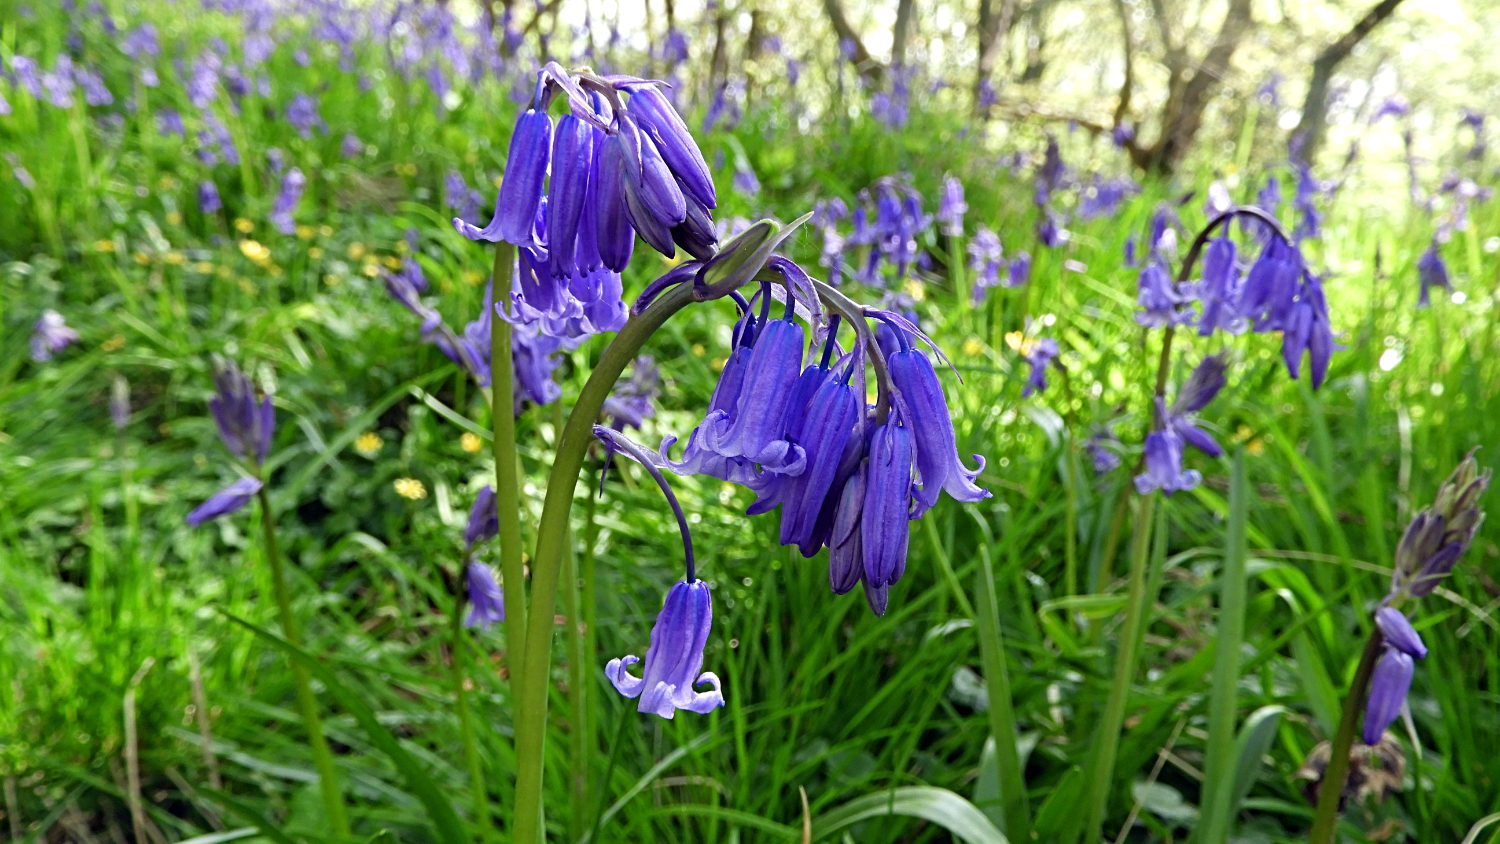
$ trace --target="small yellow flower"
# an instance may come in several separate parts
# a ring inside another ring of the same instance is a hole
[[[164,257],[164,261],[171,265],[181,265],[186,261],[185,257],[182,253],[175,251],[167,253]]]
[[[133,258],[135,262],[143,266],[149,264],[151,260],[149,255],[141,250],[134,253]]]
[[[113,253],[115,250],[115,245],[112,240],[104,239],[100,239],[94,245],[96,250],[100,252],[109,253]]]
[[[295,232],[297,237],[304,240],[309,240],[314,237],[315,231],[310,225],[303,224],[296,226]]]
[[[715,372],[722,371],[726,363],[726,359],[721,357],[716,357],[711,360],[711,367]]]
[[[248,233],[254,230],[254,225],[252,221],[243,217],[235,219],[234,226],[236,230],[242,233]]]
[[[381,261],[388,269],[395,270],[399,270],[402,265],[402,260],[394,256],[385,256]]]
[[[462,276],[463,280],[471,286],[477,286],[480,282],[484,280],[484,274],[477,270],[470,269],[463,271]]]
[[[379,264],[372,258],[364,263],[361,269],[362,274],[368,277],[373,278],[377,277],[380,271]]]
[[[170,225],[180,225],[182,221],[182,216],[179,212],[173,211],[167,214],[165,218]]]
[[[1024,355],[1030,354],[1036,341],[1032,338],[1025,337],[1023,333],[1019,331],[1014,331],[1005,334],[1005,343],[1012,349],[1019,352]]]
[[[970,337],[966,340],[962,347],[962,351],[967,355],[972,356],[980,354],[983,349],[983,344],[975,338]]]
[[[238,285],[242,292],[247,295],[251,295],[255,293],[256,289],[253,283],[249,279],[241,278],[238,283]]]
[[[493,186],[497,189],[501,187],[502,181],[502,176],[497,176],[492,180]]]
[[[706,348],[701,344],[696,343],[692,345],[691,350],[695,356],[701,357],[706,354]]]
[[[382,439],[374,431],[368,431],[361,434],[354,442],[354,450],[365,458],[374,458],[379,452],[383,444]]]
[[[471,432],[466,432],[461,435],[460,442],[461,448],[468,453],[478,453],[482,447],[482,442],[480,438]]]
[[[318,234],[322,237],[326,238],[331,237],[334,233],[334,229],[330,226],[325,224],[318,227]]]
[[[409,243],[403,239],[396,242],[395,250],[398,254],[403,255],[407,254],[409,251]]]
[[[412,478],[401,478],[394,481],[393,485],[397,493],[403,497],[414,501],[424,499],[427,494],[425,487],[419,480]]]
[[[904,285],[905,292],[915,301],[919,302],[925,300],[925,286],[918,279],[908,279]]]
[[[199,273],[204,274],[209,274],[214,272],[215,268],[212,263],[205,261],[199,261],[194,266],[194,270]]]
[[[337,287],[341,282],[340,278],[336,275],[332,273],[324,274],[323,280],[325,284],[330,287]]]
[[[352,242],[347,249],[347,255],[352,260],[360,260],[365,254],[366,248],[361,242]]]
[[[100,344],[101,349],[107,352],[112,352],[124,347],[126,342],[124,336],[117,334]]]
[[[177,184],[175,178],[170,175],[162,175],[158,182],[158,188],[165,191],[174,189]]]
[[[318,260],[322,258],[324,254],[324,250],[318,246],[309,247],[307,254],[313,260]]]
[[[269,262],[271,254],[269,248],[257,241],[248,239],[240,241],[239,247],[242,254],[257,264],[264,266]]]
[[[1246,452],[1254,456],[1261,456],[1264,452],[1264,446],[1261,439],[1255,438],[1246,443]]]

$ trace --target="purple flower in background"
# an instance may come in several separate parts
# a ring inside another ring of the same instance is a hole
[[[479,492],[469,514],[464,531],[464,536],[467,552],[472,552],[474,546],[497,536],[499,531],[496,497],[492,488],[486,484]]]
[[[1181,436],[1171,429],[1152,431],[1147,435],[1145,445],[1145,472],[1135,477],[1134,482],[1138,493],[1144,495],[1158,489],[1169,495],[1176,491],[1192,489],[1201,481],[1201,474],[1195,470],[1183,470],[1183,442]]]
[[[1109,430],[1101,430],[1092,435],[1085,443],[1085,449],[1090,459],[1093,470],[1098,477],[1110,472],[1119,467],[1122,461],[1119,455],[1108,446],[1118,445],[1118,440]]]
[[[686,61],[689,54],[689,42],[686,35],[674,28],[668,30],[662,49],[662,57],[668,67],[674,67]]]
[[[1049,248],[1058,248],[1069,240],[1069,233],[1061,226],[1067,221],[1065,216],[1050,209],[1044,209],[1043,214],[1037,225],[1037,235],[1041,244]]]
[[[117,431],[122,431],[128,426],[131,410],[129,384],[125,378],[116,371],[112,376],[111,392],[109,408],[112,423]]]
[[[1282,199],[1281,185],[1275,175],[1268,175],[1266,183],[1257,194],[1257,206],[1273,216],[1278,216]]]
[[[669,591],[664,605],[651,632],[651,642],[643,666],[643,676],[637,679],[627,672],[629,666],[642,661],[633,655],[610,660],[605,670],[606,676],[619,692],[627,698],[641,698],[637,710],[672,719],[678,709],[704,714],[724,705],[719,678],[713,672],[702,672],[703,654],[712,623],[712,599],[707,583],[696,579],[691,582],[679,580]],[[711,685],[712,691],[698,692],[694,687],[703,684]]]
[[[645,420],[655,416],[653,401],[660,391],[660,378],[659,369],[650,355],[640,355],[634,362],[631,376],[627,381],[618,384],[604,403],[603,412],[611,418],[611,427],[618,431],[631,426],[639,429]]]
[[[1418,307],[1423,308],[1430,306],[1430,288],[1440,287],[1451,291],[1452,287],[1446,264],[1439,250],[1438,240],[1434,238],[1419,259],[1417,265],[1420,287]]]
[[[59,312],[50,309],[45,311],[35,324],[31,340],[31,359],[36,362],[46,362],[51,360],[54,354],[79,341],[79,333],[66,325],[64,318]]]
[[[90,68],[78,68],[75,72],[76,80],[83,90],[85,102],[91,106],[100,106],[111,105],[114,101],[114,97],[105,84],[103,78],[97,71]]]
[[[1055,136],[1049,133],[1043,160],[1035,175],[1035,203],[1040,207],[1046,207],[1053,193],[1064,186],[1067,174],[1067,168],[1061,158],[1059,146]]]
[[[217,214],[222,208],[222,203],[220,195],[215,183],[211,180],[205,180],[200,183],[197,193],[200,212],[206,216]]]
[[[466,628],[478,627],[483,630],[488,630],[491,625],[505,621],[503,592],[496,580],[490,567],[480,562],[471,560],[466,567],[466,587],[470,608],[464,622]]]
[[[1275,107],[1279,105],[1279,87],[1283,79],[1282,73],[1273,72],[1257,90],[1256,95],[1265,105]]]
[[[279,177],[284,173],[286,162],[285,155],[278,147],[271,147],[266,150],[267,165],[272,176]]]
[[[176,135],[186,138],[186,128],[178,111],[174,108],[166,107],[157,113],[156,118],[158,133],[164,137]]]
[[[1217,329],[1233,334],[1241,334],[1246,328],[1246,320],[1240,315],[1241,279],[1236,260],[1236,246],[1225,233],[1214,239],[1209,245],[1203,263],[1203,276],[1199,283],[1192,286],[1192,294],[1201,302],[1202,310],[1198,332],[1200,336],[1211,336]]]
[[[1181,309],[1180,306],[1192,299],[1188,294],[1178,291],[1165,266],[1157,259],[1150,259],[1141,269],[1138,279],[1138,295],[1137,302],[1141,309],[1135,313],[1135,320],[1144,327],[1153,328],[1190,324],[1196,317],[1193,309]]]
[[[304,140],[311,139],[313,128],[326,133],[327,125],[320,115],[318,101],[314,98],[304,93],[297,93],[285,108],[286,119]]]
[[[1022,250],[1008,264],[1006,287],[1013,288],[1021,287],[1029,281],[1032,259],[1028,252]]]
[[[133,59],[154,58],[160,55],[160,47],[156,27],[151,22],[145,22],[131,30],[121,44],[122,53]]]
[[[1123,148],[1135,138],[1135,130],[1133,126],[1127,122],[1122,122],[1115,126],[1112,131],[1112,141],[1116,147]]]
[[[41,99],[43,95],[37,62],[29,57],[15,54],[10,61],[11,73],[17,85],[28,92],[34,99]]]
[[[970,257],[968,267],[977,272],[972,292],[973,301],[976,306],[983,301],[989,289],[1001,285],[1000,273],[1004,264],[1002,244],[998,236],[986,226],[981,225],[966,246]]]
[[[1131,179],[1103,179],[1096,175],[1091,183],[1080,191],[1080,200],[1077,212],[1078,219],[1085,220],[1113,216],[1127,196],[1138,191],[1139,187]]]
[[[1029,349],[1022,355],[1031,368],[1027,383],[1023,389],[1023,399],[1044,391],[1048,385],[1046,379],[1046,368],[1059,356],[1059,347],[1055,339],[1043,338],[1032,343]]]
[[[1297,163],[1298,181],[1293,202],[1293,206],[1300,216],[1292,238],[1296,241],[1319,236],[1322,216],[1315,203],[1315,198],[1321,187],[1312,174],[1310,167],[1305,164]]]
[[[1221,180],[1214,180],[1208,188],[1205,210],[1205,215],[1211,220],[1231,211],[1235,206],[1227,188]]]
[[[268,453],[275,427],[275,415],[271,397],[267,395],[257,402],[253,384],[233,361],[217,360],[214,378],[217,392],[209,403],[222,440],[231,453],[240,458],[251,459],[258,465],[263,464]]]
[[[1404,117],[1410,113],[1410,105],[1402,95],[1395,95],[1384,102],[1371,116],[1369,120],[1371,126],[1388,116],[1395,117]]]
[[[292,213],[300,200],[307,181],[301,170],[294,166],[287,171],[282,180],[280,192],[276,198],[269,219],[274,228],[284,235],[294,234],[296,228]]]
[[[200,146],[198,157],[206,164],[210,166],[216,165],[221,155],[230,166],[238,166],[240,159],[232,137],[227,129],[212,112],[203,112],[202,119],[204,127],[199,133],[198,138]]]
[[[944,234],[951,236],[962,236],[964,227],[964,216],[969,207],[965,201],[963,185],[957,178],[947,174],[944,179],[943,192],[937,217]]]
[[[253,477],[242,477],[214,494],[202,504],[184,517],[188,526],[197,527],[206,522],[237,511],[245,506],[263,487],[262,481]]]
[[[346,159],[351,159],[359,156],[364,152],[365,146],[358,136],[351,132],[345,134],[341,142],[340,152],[342,157]]]
[[[445,177],[444,186],[444,205],[454,211],[457,217],[467,219],[477,215],[483,199],[481,194],[468,186],[462,174],[457,171],[449,171]]]
[[[41,74],[41,84],[49,103],[58,108],[71,108],[74,103],[75,77],[73,63],[68,54],[60,54],[54,64],[54,70]]]
[[[754,198],[760,193],[761,185],[753,170],[746,166],[736,168],[732,182],[733,189],[738,193],[748,198]]]
[[[217,53],[205,48],[193,62],[190,77],[185,87],[190,101],[196,108],[206,109],[218,98],[219,77],[222,66],[222,61]]]

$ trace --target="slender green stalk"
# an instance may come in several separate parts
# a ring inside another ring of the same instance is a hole
[[[512,330],[510,323],[491,313],[492,450],[496,468],[495,491],[499,522],[500,565],[503,579],[504,623],[508,655],[507,664],[513,689],[519,688],[522,657],[525,651],[527,612],[522,544],[520,530],[519,480],[515,435]],[[492,280],[496,306],[510,289],[515,255],[514,245],[503,242],[497,244]]]
[[[583,651],[580,661],[585,668],[584,681],[590,691],[586,695],[586,708],[575,727],[583,736],[583,745],[591,756],[597,752],[598,709],[592,694],[599,681],[600,673],[595,670],[597,649],[596,633],[597,603],[595,576],[595,548],[598,530],[595,519],[597,496],[590,494],[586,505],[584,534],[585,542],[580,568],[581,609],[580,614],[583,632]],[[586,794],[593,795],[597,784],[591,759],[583,771]],[[597,469],[591,474],[589,490],[598,489]]]
[[[1236,448],[1230,489],[1226,549],[1220,579],[1220,604],[1215,636],[1216,658],[1210,701],[1208,735],[1201,821],[1196,830],[1196,841],[1205,844],[1227,840],[1230,821],[1230,801],[1236,761],[1234,752],[1238,686],[1246,600],[1246,581],[1245,577],[1247,502],[1244,449]]]
[[[693,286],[685,283],[664,294],[643,313],[632,316],[603,353],[580,394],[559,439],[540,522],[532,574],[531,611],[527,621],[526,646],[515,698],[515,726],[517,761],[517,787],[512,839],[517,844],[532,844],[542,840],[542,795],[549,668],[553,641],[553,616],[563,559],[568,542],[569,517],[577,481],[592,436],[591,428],[616,380],[656,330],[670,317],[693,301]]]
[[[1077,542],[1078,495],[1075,471],[1075,459],[1076,449],[1071,425],[1065,430],[1062,456],[1063,460],[1063,472],[1066,495],[1065,534],[1065,564],[1064,581],[1065,595],[1072,596],[1077,594],[1078,573]]]
[[[571,723],[570,736],[570,768],[572,787],[572,803],[569,818],[569,841],[577,841],[582,834],[588,805],[587,776],[590,752],[582,726],[588,717],[587,685],[588,675],[584,658],[583,630],[580,616],[575,554],[570,534],[563,558],[562,583],[563,612],[566,619],[565,635],[568,670],[568,692]],[[554,402],[552,408],[554,436],[559,435],[564,425],[562,402]]]
[[[1360,711],[1367,697],[1370,680],[1382,646],[1382,638],[1377,629],[1369,637],[1345,701],[1338,729],[1331,746],[1329,761],[1320,787],[1314,821],[1309,838],[1310,844],[1333,844],[1341,799],[1349,769],[1349,752],[1353,743],[1355,728],[1360,719]]]
[[[1117,751],[1131,682],[1134,677],[1138,654],[1134,646],[1145,613],[1144,600],[1146,572],[1152,531],[1152,517],[1156,496],[1153,492],[1141,498],[1137,513],[1131,551],[1131,567],[1125,617],[1118,640],[1120,644],[1115,663],[1115,672],[1098,730],[1086,780],[1086,818],[1084,833],[1086,844],[1098,844],[1107,807]]]
[[[463,583],[464,574],[460,570],[451,622],[451,662],[456,706],[466,764],[468,768],[475,821],[479,829],[480,842],[487,842],[492,839],[494,831],[488,804],[488,796],[482,762],[474,732],[468,699],[469,676],[467,667],[469,646],[462,622],[465,594]]]
[[[995,582],[989,549],[990,541],[979,546],[981,560],[976,585],[978,603],[976,621],[989,705],[988,710],[991,732],[995,743],[1005,835],[1011,840],[1021,842],[1030,841],[1030,816],[1024,776],[1016,745],[1016,726],[1002,631],[1000,627]],[[978,514],[974,512],[989,540],[988,527]]]
[[[347,841],[351,838],[348,819],[337,779],[332,755],[322,730],[317,701],[312,690],[306,669],[294,659],[291,664],[298,699],[315,765],[319,775],[319,784],[333,838],[337,841]],[[302,641],[292,610],[290,594],[275,531],[273,513],[267,491],[263,486],[258,494],[264,534],[265,552],[272,571],[273,585],[283,637],[290,643],[300,648]]]
[[[972,304],[972,300],[963,262],[962,239],[960,235],[950,235],[948,239],[949,255],[949,273],[959,305],[964,308],[965,320]]]

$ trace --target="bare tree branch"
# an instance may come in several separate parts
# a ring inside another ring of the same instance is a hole
[[[851,59],[860,75],[869,83],[876,84],[883,78],[884,68],[880,62],[873,58],[848,19],[843,7],[841,0],[824,0],[824,8],[840,41],[840,50],[845,43],[851,46]]]
[[[985,82],[993,80],[994,67],[1005,44],[1012,25],[1017,0],[1002,0],[998,15],[992,14],[992,0],[981,0],[979,11],[979,57],[975,85],[976,105]]]
[[[1339,39],[1325,48],[1314,61],[1307,94],[1299,123],[1293,135],[1303,137],[1300,154],[1304,160],[1310,161],[1323,141],[1326,125],[1328,91],[1332,75],[1336,68],[1369,33],[1394,12],[1403,0],[1383,0],[1369,10],[1354,26]]]

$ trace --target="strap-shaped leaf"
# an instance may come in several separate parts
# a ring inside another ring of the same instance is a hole
[[[945,828],[957,838],[969,844],[1008,844],[1007,839],[981,811],[966,799],[948,789],[926,786],[910,786],[875,792],[853,800],[824,815],[814,818],[813,840],[819,840],[862,821],[878,817],[897,815],[920,818]]]

